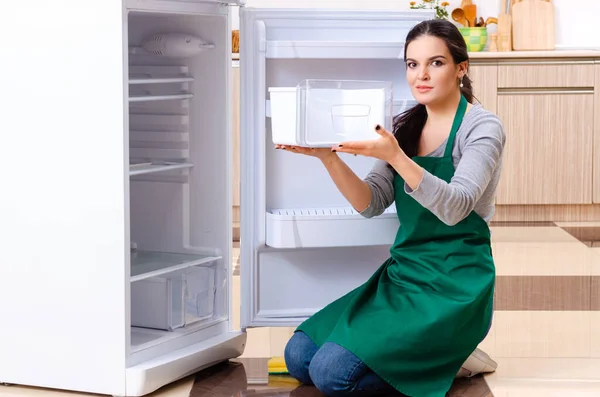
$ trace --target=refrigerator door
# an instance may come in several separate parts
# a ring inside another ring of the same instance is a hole
[[[0,26],[3,37],[18,38],[0,52],[1,72],[0,79],[3,95],[0,128],[3,142],[0,148],[2,191],[0,195],[0,230],[2,234],[0,269],[0,279],[5,281],[0,291],[0,311],[3,319],[0,333],[0,382],[113,394],[123,393],[125,386],[123,366],[126,352],[125,279],[125,230],[126,220],[123,129],[124,121],[122,49],[122,5],[115,1],[83,2],[75,0],[56,2],[35,0],[2,2],[2,14],[8,16]],[[51,55],[60,60],[48,62]]]
[[[389,257],[389,247],[399,226],[393,205],[379,216],[368,219],[355,211],[338,191],[319,160],[284,150],[275,150],[272,137],[278,125],[285,126],[287,136],[294,136],[294,123],[277,123],[272,120],[281,120],[282,103],[270,104],[270,93],[296,85],[306,79],[389,81],[393,83],[392,113],[397,115],[415,104],[405,79],[404,42],[408,31],[418,22],[435,17],[432,11],[285,9],[240,8],[241,132],[241,328],[260,326],[295,326],[321,308],[364,282]],[[374,164],[373,158],[340,156],[363,179]],[[283,110],[288,115],[296,112],[293,106]]]

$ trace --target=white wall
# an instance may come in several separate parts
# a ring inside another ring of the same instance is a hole
[[[556,41],[557,47],[600,47],[600,36],[595,33],[597,17],[600,12],[600,0],[580,0],[576,2],[572,0],[553,0],[555,5],[556,21]],[[246,7],[311,8],[369,9],[409,9],[409,0],[247,0]],[[478,5],[478,15],[485,19],[490,16],[497,16],[500,12],[501,0],[477,0],[473,2]],[[239,19],[237,10],[233,10],[232,24],[234,30],[239,28]],[[449,12],[460,4],[460,0],[450,0]],[[492,25],[489,32],[495,32],[496,26]]]

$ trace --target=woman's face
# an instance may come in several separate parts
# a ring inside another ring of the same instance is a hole
[[[421,104],[429,105],[444,101],[459,90],[459,80],[466,70],[466,62],[459,65],[454,64],[452,57],[443,39],[428,35],[423,35],[408,44],[406,56],[407,80],[414,98]]]

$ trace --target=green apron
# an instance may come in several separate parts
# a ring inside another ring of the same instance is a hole
[[[397,174],[394,181],[396,207],[400,226],[390,251],[392,256],[362,285],[328,305],[301,324],[297,330],[306,333],[319,347],[326,342],[334,342],[348,349],[384,380],[402,393],[412,397],[444,397],[464,362],[486,336],[492,316],[495,275],[495,267],[491,250],[490,231],[486,222],[474,211],[455,226],[448,226],[405,192],[403,179]],[[463,96],[458,107],[443,157],[416,156],[412,159],[427,171],[449,183],[454,174],[452,150],[456,134],[466,110],[467,102]]]

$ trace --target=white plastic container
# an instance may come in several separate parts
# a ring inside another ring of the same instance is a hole
[[[214,312],[215,294],[215,267],[194,266],[163,275],[137,281],[131,283],[131,320],[132,326],[171,331],[195,322],[212,318]]]
[[[393,105],[392,83],[383,81],[325,80],[304,80],[296,87],[269,87],[272,140],[274,144],[280,144],[310,147],[328,147],[346,141],[379,139],[379,135],[375,131],[375,127],[378,123],[388,130],[392,127]]]

